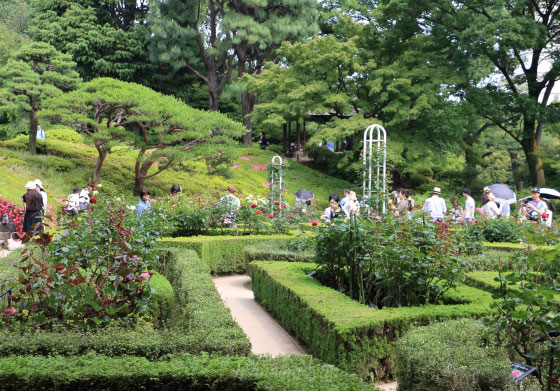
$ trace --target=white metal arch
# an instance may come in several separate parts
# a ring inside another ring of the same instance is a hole
[[[363,197],[371,206],[375,205],[378,211],[381,202],[381,210],[384,215],[385,211],[385,201],[384,199],[386,191],[386,132],[382,125],[370,125],[365,131],[363,139]],[[374,183],[372,178],[374,169],[376,174]],[[371,200],[372,192],[376,200]]]

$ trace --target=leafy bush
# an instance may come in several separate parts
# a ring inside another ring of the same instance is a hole
[[[304,262],[313,262],[314,258],[314,254],[308,251],[304,252],[300,251],[290,251],[285,244],[274,241],[269,241],[250,246],[244,247],[244,255],[247,262],[248,263],[255,260],[268,261],[281,261]]]
[[[519,242],[523,236],[521,234],[522,230],[522,226],[514,219],[501,218],[495,219],[476,220],[476,222],[468,225],[465,229],[465,235],[471,240],[479,240],[490,242],[508,242],[512,243]]]
[[[1,145],[7,148],[19,150],[27,150],[29,142],[29,136],[24,134],[18,134],[15,138],[4,141],[1,142]],[[42,154],[46,153],[46,142],[42,140],[36,140],[37,153]]]
[[[449,390],[460,391],[483,390],[517,390],[511,378],[511,367],[505,350],[497,347],[491,342],[492,338],[488,329],[472,320],[459,319],[411,329],[397,342],[397,366],[399,389],[410,391],[432,391]]]
[[[171,248],[163,261],[164,268],[175,290],[177,313],[173,323],[174,329],[188,334],[197,344],[197,351],[214,351],[218,350],[230,354],[248,354],[250,350],[250,343],[238,324],[233,321],[229,309],[225,307],[210,276],[208,266],[202,262],[194,251],[175,249]]]
[[[244,257],[244,248],[258,243],[270,242],[287,243],[294,236],[284,235],[250,235],[246,236],[199,236],[184,238],[163,238],[160,242],[162,246],[194,250],[205,264],[208,265],[212,274],[241,273],[247,271],[247,262]]]
[[[18,280],[12,299],[17,307],[4,310],[6,324],[21,323],[28,327],[48,329],[57,327],[86,329],[105,326],[115,319],[122,318],[134,322],[137,316],[146,311],[154,293],[149,281],[157,254],[151,246],[155,242],[154,231],[146,231],[144,223],[149,221],[148,217],[139,223],[126,207],[107,197],[77,217],[63,222],[59,233],[54,237],[48,233],[42,233],[30,241],[41,249],[39,257],[30,248],[22,251],[22,259],[16,266],[23,276]]]
[[[169,360],[152,362],[142,357],[126,357],[112,358],[96,355],[89,355],[82,357],[15,357],[0,359],[0,381],[4,390],[74,390],[78,389],[97,390],[116,389],[120,390],[157,389],[194,391],[205,390],[216,390],[273,391],[280,390],[303,391],[373,391],[377,389],[373,386],[362,382],[354,376],[322,363],[308,356],[295,356],[278,358],[262,357],[221,357],[184,355]]]
[[[83,143],[83,139],[82,135],[81,135],[71,128],[63,127],[56,127],[46,130],[47,141],[54,140],[62,141],[63,142],[75,144],[79,144]]]
[[[420,220],[387,219],[383,220],[363,220],[353,218],[346,221],[340,221],[320,229],[315,239],[315,261],[319,265],[318,275],[321,282],[335,289],[344,291],[351,297],[365,304],[372,304],[379,307],[406,306],[439,302],[445,292],[461,283],[468,265],[456,256],[461,253],[462,245],[457,236],[452,234],[442,225],[425,224]]]
[[[403,332],[413,325],[421,325],[441,320],[462,317],[480,317],[487,314],[492,299],[491,294],[472,287],[462,286],[446,291],[444,300],[461,304],[375,309],[369,308],[330,288],[320,285],[318,281],[307,275],[316,265],[308,263],[286,262],[263,262],[257,261],[250,264],[253,291],[257,300],[278,319],[283,326],[306,344],[313,354],[324,361],[357,374],[361,377],[377,379],[394,376],[395,364],[395,342]]]

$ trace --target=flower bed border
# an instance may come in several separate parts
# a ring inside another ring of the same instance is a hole
[[[463,285],[446,293],[445,297],[451,300],[468,303],[455,305],[430,305],[406,308],[393,308],[378,310],[361,305],[343,294],[321,285],[318,281],[305,274],[314,268],[314,264],[286,262],[258,262],[251,263],[250,267],[253,291],[257,300],[274,315],[283,326],[304,342],[315,355],[324,361],[355,373],[364,378],[372,376],[376,379],[395,376],[395,342],[403,332],[414,325],[424,325],[440,320],[467,317],[479,317],[488,313],[492,300],[491,293]]]

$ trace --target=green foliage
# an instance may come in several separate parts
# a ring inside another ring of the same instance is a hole
[[[274,262],[253,262],[250,266],[253,291],[257,300],[278,319],[283,326],[306,344],[313,354],[322,360],[362,376],[377,379],[394,376],[395,364],[395,342],[403,332],[413,325],[425,324],[439,320],[461,317],[479,317],[487,313],[491,298],[489,293],[471,287],[461,286],[446,292],[444,300],[465,303],[450,305],[431,305],[412,307],[373,309],[359,303],[342,294],[322,285],[315,279],[306,275],[315,267],[312,263]]]
[[[318,278],[324,284],[347,293],[352,298],[364,304],[373,304],[378,307],[409,306],[432,303],[439,303],[446,291],[455,287],[464,279],[467,264],[457,257],[461,250],[462,244],[458,239],[458,235],[451,234],[444,225],[434,225],[415,218],[411,220],[405,219],[365,220],[354,216],[346,221],[337,221],[320,229],[317,235],[313,237],[315,250],[315,261],[318,265]]]
[[[43,233],[31,240],[41,251],[40,256],[29,249],[24,249],[20,262],[14,266],[22,272],[12,295],[15,313],[5,319],[8,326],[23,326],[28,328],[55,329],[59,328],[80,329],[89,329],[106,326],[118,318],[134,324],[147,309],[150,302],[157,298],[149,282],[151,275],[149,271],[157,258],[157,253],[151,248],[158,234],[132,218],[125,207],[109,199],[104,200],[75,218],[64,221],[55,237],[48,233]]]
[[[121,390],[154,389],[178,389],[192,391],[204,389],[224,390],[271,391],[275,390],[314,391],[330,390],[335,391],[375,391],[376,387],[362,382],[354,376],[322,363],[308,356],[295,356],[279,358],[261,357],[215,357],[204,354],[199,356],[183,355],[169,360],[152,362],[142,357],[129,357],[113,358],[97,355],[67,358],[19,357],[0,359],[0,379],[5,390],[47,390],[51,389],[68,390],[82,389],[95,390],[117,389]]]
[[[199,236],[184,238],[164,238],[160,241],[161,245],[194,250],[205,264],[209,266],[211,274],[241,273],[247,270],[247,262],[244,258],[244,248],[247,246],[265,242],[274,242],[285,243],[290,240],[294,236],[284,235],[251,235],[247,236]]]
[[[304,262],[313,262],[314,258],[314,254],[309,251],[292,251],[288,249],[285,243],[281,243],[274,241],[247,246],[244,249],[244,255],[247,263],[257,260],[264,261],[281,261]]]
[[[49,128],[45,131],[46,137],[47,135],[47,140],[56,140],[61,141],[66,143],[79,144],[83,143],[83,136],[81,135],[71,128],[60,126],[56,126],[58,127]]]
[[[491,332],[483,326],[472,320],[461,319],[437,323],[423,327],[414,328],[408,331],[397,343],[398,380],[400,388],[412,391],[428,391],[451,390],[461,391],[480,390],[518,390],[511,379],[511,367],[505,350],[497,347],[492,342]]]
[[[191,340],[193,351],[219,352],[226,354],[247,355],[250,351],[250,342],[237,323],[232,319],[230,311],[224,305],[209,274],[210,269],[198,256],[194,251],[171,247],[169,252],[163,261],[164,269],[174,287],[176,298],[177,313],[174,322],[174,330],[187,334]]]
[[[250,344],[246,336],[240,328],[232,319],[229,310],[225,308],[208,273],[208,269],[193,251],[182,251],[171,248],[160,261],[161,271],[171,280],[174,290],[155,273],[150,283],[160,297],[162,305],[157,304],[157,312],[165,312],[168,304],[174,303],[166,328],[158,330],[142,325],[135,329],[123,328],[122,324],[112,323],[106,328],[86,332],[62,330],[56,332],[32,331],[25,329],[18,331],[0,331],[0,337],[5,338],[5,343],[0,345],[0,356],[5,357],[15,355],[37,355],[50,356],[55,355],[70,356],[97,353],[113,357],[127,355],[144,357],[150,360],[157,360],[169,355],[185,353],[199,354],[203,352],[236,355],[248,355],[250,351]],[[11,277],[15,271],[14,267],[4,266],[0,270],[6,269],[4,276]],[[6,260],[6,265],[18,261],[17,257],[11,254]],[[169,297],[175,293],[175,300]]]

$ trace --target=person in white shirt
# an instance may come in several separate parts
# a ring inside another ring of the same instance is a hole
[[[79,205],[80,209],[86,209],[90,203],[90,199],[89,195],[91,188],[92,190],[92,185],[88,183],[81,191],[79,195]]]
[[[345,213],[340,207],[338,194],[333,193],[329,197],[329,207],[325,209],[324,214],[320,218],[327,223],[331,223],[333,219],[341,217],[346,217]]]
[[[80,189],[76,187],[76,188],[73,189],[73,193],[67,197],[66,202],[65,208],[66,212],[70,214],[77,215],[80,209],[79,202],[79,197]]]
[[[494,200],[495,200],[495,197],[493,193],[489,192],[487,194],[487,202],[482,206],[483,212],[487,218],[491,219],[495,219],[499,217],[501,214],[501,210],[497,205]]]
[[[46,216],[47,212],[48,196],[46,192],[44,191],[42,183],[40,179],[37,179],[33,182],[35,183],[37,192],[41,195],[43,202],[43,216]]]
[[[425,211],[430,214],[433,222],[444,222],[444,215],[447,211],[446,205],[444,199],[440,197],[441,193],[441,189],[435,186],[432,192],[432,196],[425,201],[424,208]]]
[[[340,202],[340,206],[343,208],[345,208],[346,203],[350,194],[350,190],[348,189],[344,189],[344,196]]]
[[[46,140],[46,136],[45,132],[41,127],[40,125],[37,125],[37,133],[36,138],[37,140],[41,140],[45,141]]]
[[[471,193],[470,189],[466,188],[462,190],[462,194],[464,198],[465,196],[465,206],[463,211],[462,222],[466,224],[468,224],[474,221],[475,206],[475,202],[472,196],[471,197]]]

